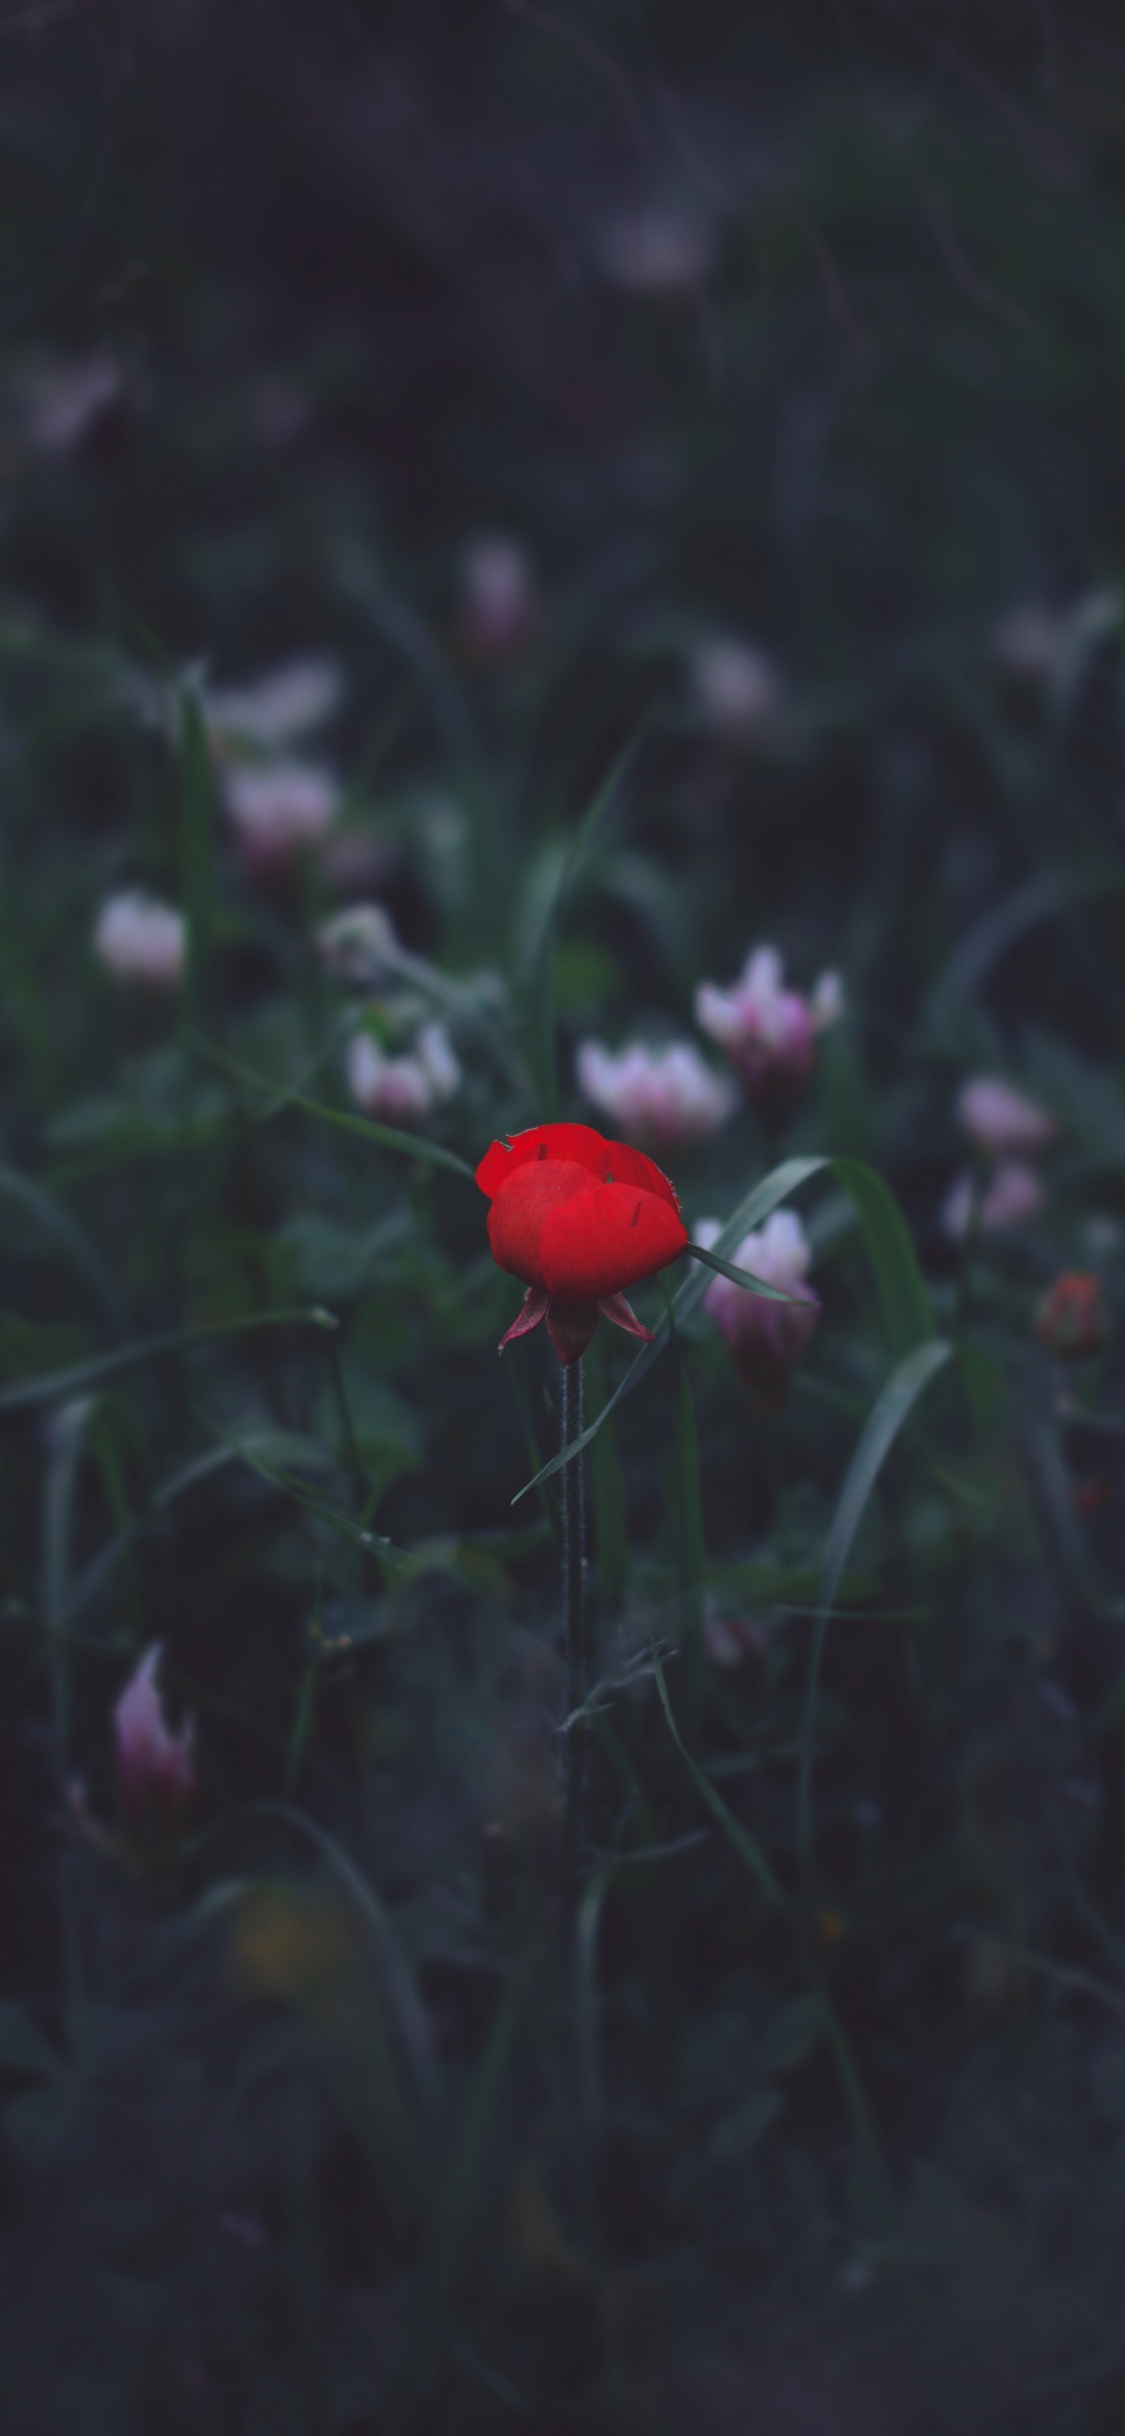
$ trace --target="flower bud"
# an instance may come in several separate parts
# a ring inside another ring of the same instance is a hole
[[[1056,1277],[1039,1304],[1035,1319],[1036,1332],[1045,1348],[1058,1361],[1077,1361],[1091,1357],[1102,1349],[1108,1336],[1108,1322],[1101,1279],[1091,1273],[1066,1272]]]
[[[193,1758],[194,1720],[187,1720],[177,1735],[169,1730],[156,1677],[162,1651],[156,1643],[146,1653],[121,1694],[113,1712],[117,1765],[123,1808],[133,1821],[161,1815],[167,1822],[198,1790]]]
[[[501,659],[521,649],[535,634],[541,614],[530,556],[521,541],[507,534],[476,535],[465,547],[461,565],[462,594],[460,624],[461,638],[470,656],[482,659]]]
[[[339,798],[338,784],[328,772],[307,763],[280,762],[231,765],[223,768],[221,782],[226,809],[249,862],[260,869],[274,867],[324,838],[335,820]]]
[[[1047,1197],[1040,1177],[1026,1162],[1013,1159],[1001,1159],[982,1194],[969,1174],[956,1177],[942,1209],[942,1224],[947,1235],[955,1242],[962,1242],[975,1228],[986,1234],[1029,1222],[1041,1213]]]
[[[758,646],[733,636],[713,635],[697,643],[689,664],[689,677],[697,715],[704,730],[718,742],[736,746],[751,745],[770,730],[781,702],[783,689],[780,675],[772,658]]]
[[[967,1081],[958,1096],[957,1113],[961,1126],[980,1147],[993,1156],[1041,1151],[1051,1142],[1057,1130],[1055,1118],[1049,1111],[999,1078],[980,1076]]]
[[[108,899],[100,910],[93,934],[94,951],[117,981],[136,981],[161,989],[175,988],[182,978],[186,951],[185,919],[177,910],[138,890],[119,893]]]
[[[734,1256],[734,1263],[792,1298],[784,1303],[768,1300],[722,1276],[713,1277],[703,1303],[727,1341],[738,1373],[761,1409],[774,1416],[784,1409],[794,1368],[804,1352],[820,1316],[820,1299],[805,1281],[812,1257],[799,1217],[790,1210],[774,1211],[761,1232],[748,1234]],[[709,1249],[721,1231],[717,1221],[703,1220],[696,1227],[696,1240]]]

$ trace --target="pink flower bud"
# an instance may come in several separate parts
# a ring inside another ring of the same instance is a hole
[[[1022,1161],[1007,1158],[997,1165],[990,1181],[982,1194],[968,1174],[957,1177],[952,1185],[941,1214],[944,1231],[954,1241],[963,1241],[975,1227],[985,1234],[1028,1222],[1040,1214],[1045,1204],[1045,1189],[1035,1170]]]
[[[261,869],[275,866],[324,838],[335,820],[340,793],[334,777],[316,766],[294,762],[228,765],[222,770],[221,783],[226,809],[249,862]]]
[[[198,1783],[193,1760],[194,1720],[186,1720],[178,1735],[169,1731],[156,1675],[162,1652],[158,1643],[148,1650],[122,1692],[113,1712],[118,1772],[124,1809],[132,1819],[155,1813],[173,1814],[196,1793]]]
[[[175,988],[182,978],[186,948],[184,917],[176,910],[139,890],[123,892],[108,899],[99,913],[93,936],[94,952],[117,980],[139,982],[161,989]]]
[[[602,272],[610,283],[621,290],[655,298],[693,291],[704,282],[712,266],[716,246],[710,222],[697,211],[670,201],[645,204],[619,211],[604,221],[595,238],[595,252]]]
[[[982,1149],[996,1157],[1009,1153],[1034,1152],[1047,1147],[1058,1129],[1053,1114],[999,1078],[981,1076],[970,1079],[958,1094],[957,1113],[961,1126]]]
[[[752,744],[771,729],[782,699],[782,682],[774,661],[758,645],[735,637],[714,635],[701,640],[690,657],[689,674],[696,711],[703,728],[719,742],[737,746]]]
[[[463,643],[471,657],[500,659],[517,651],[534,636],[541,616],[530,556],[521,541],[512,536],[499,533],[478,535],[465,546],[461,567],[462,596],[460,626]]]
[[[798,1216],[789,1210],[774,1211],[761,1232],[748,1234],[733,1257],[733,1262],[792,1298],[784,1303],[767,1300],[721,1276],[713,1277],[703,1302],[729,1346],[739,1375],[763,1410],[774,1416],[784,1408],[793,1370],[804,1352],[820,1316],[820,1300],[806,1282],[812,1256]],[[717,1222],[704,1220],[696,1227],[696,1240],[709,1249],[720,1232]]]
[[[690,1041],[652,1048],[635,1041],[616,1054],[592,1039],[581,1044],[576,1057],[576,1076],[585,1098],[615,1121],[625,1138],[656,1151],[670,1151],[711,1136],[732,1113],[737,1095],[728,1078],[714,1073]]]

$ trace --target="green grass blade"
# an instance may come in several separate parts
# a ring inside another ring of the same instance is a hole
[[[554,880],[545,895],[525,969],[529,970],[527,1001],[532,1073],[542,1121],[555,1121],[560,1110],[556,1051],[554,975],[559,931],[575,890],[584,875],[626,772],[634,761],[652,726],[651,714],[646,714],[623,748],[559,855]]]
[[[731,1811],[715,1787],[699,1767],[685,1746],[676,1723],[662,1667],[659,1661],[654,1661],[653,1673],[669,1730],[695,1787],[708,1810],[722,1828],[733,1848],[755,1879],[770,1906],[788,1918],[790,1905],[757,1841]]]
[[[179,696],[180,847],[181,889],[187,933],[187,964],[183,997],[183,1025],[187,1032],[203,1022],[214,927],[215,898],[214,787],[210,749],[198,696],[193,687],[185,686]]]
[[[748,1271],[727,1261],[710,1249],[691,1243],[686,1248],[689,1256],[743,1288],[763,1298],[790,1301],[792,1297]]]
[[[900,1358],[933,1336],[933,1313],[930,1298],[919,1268],[909,1228],[894,1195],[877,1172],[860,1160],[844,1157],[832,1159],[832,1169],[856,1209],[874,1274],[893,1353]]]
[[[75,1220],[39,1184],[11,1167],[0,1166],[0,1195],[26,1209],[43,1235],[53,1239],[70,1263],[85,1278],[114,1334],[123,1335],[128,1325],[124,1309],[108,1269]]]
[[[475,1170],[454,1152],[419,1135],[382,1124],[314,1100],[259,1073],[226,1054],[211,1041],[199,1039],[193,1043],[227,1071],[231,1077],[267,1095],[275,1104],[262,1114],[271,1117],[292,1106],[314,1118],[398,1152],[475,1180]]]
[[[339,1325],[334,1315],[317,1305],[257,1313],[228,1321],[198,1324],[146,1339],[136,1339],[106,1354],[66,1368],[24,1380],[0,1392],[0,1414],[28,1410],[79,1394],[117,1373],[162,1356],[227,1337],[254,1333],[258,1330],[286,1326],[310,1326],[322,1331]]]
[[[797,1810],[797,1844],[806,1873],[812,1868],[812,1776],[819,1680],[830,1615],[855,1537],[884,1462],[921,1393],[952,1356],[952,1346],[944,1340],[932,1340],[916,1348],[900,1362],[885,1385],[869,1417],[846,1474],[824,1550],[818,1592],[818,1612],[814,1625],[798,1765]]]
[[[685,1663],[688,1728],[693,1740],[697,1736],[703,1700],[705,1665],[704,1638],[704,1586],[706,1558],[698,1436],[689,1375],[682,1346],[677,1340],[675,1430],[679,1555],[680,1641]]]

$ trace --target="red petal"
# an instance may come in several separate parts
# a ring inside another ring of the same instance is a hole
[[[537,1246],[539,1272],[553,1297],[563,1301],[601,1301],[654,1273],[676,1257],[686,1246],[688,1235],[674,1203],[629,1183],[596,1185],[544,1209]]]
[[[499,1351],[513,1341],[535,1329],[547,1315],[550,1299],[545,1289],[529,1286],[519,1313],[500,1341]]]
[[[547,1330],[556,1353],[563,1366],[569,1366],[582,1357],[597,1327],[598,1309],[593,1303],[565,1304],[551,1301],[547,1311]]]
[[[529,1163],[562,1162],[581,1166],[600,1181],[634,1184],[679,1208],[672,1183],[654,1161],[627,1143],[608,1140],[594,1129],[580,1124],[558,1123],[533,1127],[504,1141],[494,1141],[475,1171],[479,1188],[492,1199],[522,1167]]]
[[[575,1198],[584,1199],[598,1190],[588,1168],[568,1160],[548,1158],[521,1163],[498,1190],[488,1216],[488,1234],[493,1255],[499,1266],[531,1286],[543,1288],[549,1285],[542,1265],[541,1245],[544,1223],[560,1206]],[[588,1299],[584,1294],[570,1299]]]
[[[579,1124],[556,1123],[532,1127],[504,1141],[494,1141],[478,1166],[476,1180],[481,1190],[491,1199],[523,1164],[546,1160],[563,1161],[581,1166],[596,1176],[604,1177],[609,1146],[595,1129]]]
[[[655,1342],[654,1334],[640,1322],[621,1292],[612,1296],[600,1298],[598,1309],[604,1317],[628,1333],[649,1343]]]

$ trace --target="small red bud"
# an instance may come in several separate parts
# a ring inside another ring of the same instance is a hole
[[[1109,1333],[1101,1279],[1090,1274],[1069,1272],[1058,1275],[1038,1305],[1035,1324],[1039,1339],[1056,1360],[1076,1361],[1090,1357],[1101,1349]]]

